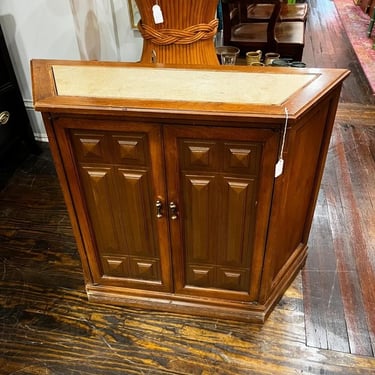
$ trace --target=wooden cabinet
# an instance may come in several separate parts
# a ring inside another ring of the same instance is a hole
[[[18,165],[21,160],[31,152],[38,152],[38,148],[36,144],[16,78],[10,58],[1,27],[0,28],[0,189],[9,176]]]
[[[304,263],[307,253],[307,240],[342,81],[348,73],[344,70],[294,70],[266,68],[262,70],[207,68],[158,68],[133,64],[60,62],[39,60],[32,62],[35,107],[42,112],[59,176],[82,260],[88,297],[95,301],[232,319],[263,321]],[[279,79],[285,83],[295,81],[291,88],[259,98],[258,95],[230,98],[222,94],[221,81],[229,78],[242,80],[249,79],[248,85],[253,86],[252,78]],[[275,177],[275,166],[281,152],[284,159],[284,168],[280,176]],[[204,84],[204,93],[191,96],[189,91]],[[130,93],[127,85],[135,77],[139,85]],[[180,73],[187,79],[186,85],[176,85]],[[91,85],[93,75],[100,84]],[[289,111],[287,122],[285,115],[286,105]],[[248,100],[258,101],[248,105]]]

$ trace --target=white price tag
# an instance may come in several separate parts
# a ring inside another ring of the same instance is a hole
[[[155,4],[152,8],[153,16],[155,24],[160,24],[164,22],[163,15],[160,6],[157,4]]]
[[[275,178],[279,177],[283,172],[284,161],[283,159],[279,159],[277,163],[276,162],[275,171]]]

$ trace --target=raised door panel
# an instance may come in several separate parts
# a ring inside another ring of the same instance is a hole
[[[178,220],[171,221],[172,244],[175,265],[176,292],[180,293],[241,300],[255,300],[258,294],[272,190],[274,167],[277,155],[278,134],[270,130],[261,130],[194,127],[167,127],[165,131],[167,149],[168,191],[169,199],[177,202],[179,213]]]
[[[89,213],[103,270],[103,276],[118,277],[155,281],[160,280],[160,262],[158,258],[158,249],[157,234],[151,210],[146,208],[152,206],[148,189],[148,177],[145,171],[131,171],[114,166],[110,167],[98,167],[80,166],[80,172]],[[142,214],[137,214],[141,208]]]
[[[86,233],[85,242],[86,249],[94,282],[98,284],[167,291],[171,290],[170,252],[168,246],[168,226],[166,217],[156,218],[155,200],[165,197],[164,177],[159,176],[164,173],[160,129],[156,127],[106,122],[80,121],[77,125],[61,118],[57,129],[63,139],[60,143],[72,151],[63,155],[70,179],[77,178],[78,189],[73,190],[73,199],[79,219],[81,229]],[[61,130],[61,125],[73,128]],[[85,128],[97,126],[97,130]],[[101,126],[108,129],[104,131],[100,130]],[[124,126],[123,132],[118,130]]]
[[[113,180],[113,172],[110,166],[104,167],[83,165],[79,165],[79,169],[81,178],[81,182],[85,191],[85,199],[86,203],[89,208],[89,213],[98,249],[100,249],[100,253],[119,253],[121,252],[118,234],[114,225],[113,224],[113,211],[112,202],[107,198],[113,196],[113,190],[112,186]]]
[[[184,173],[182,184],[182,195],[184,210],[184,246],[186,254],[187,270],[187,276],[186,281],[187,285],[224,288],[229,284],[231,289],[244,291],[248,290],[249,270],[252,249],[253,233],[255,211],[251,209],[255,204],[255,181],[250,179],[225,178],[219,172],[212,176],[192,176]],[[204,270],[203,265],[206,265],[206,280],[202,277]]]

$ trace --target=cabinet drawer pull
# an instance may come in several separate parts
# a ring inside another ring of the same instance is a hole
[[[156,216],[158,219],[163,217],[162,210],[162,206],[163,208],[162,202],[161,200],[157,200],[155,204],[156,210]]]
[[[4,111],[0,113],[0,125],[4,125],[8,122],[10,117],[10,113],[8,111]]]
[[[174,202],[170,202],[169,204],[170,214],[170,219],[172,220],[176,220],[178,217],[177,206]]]

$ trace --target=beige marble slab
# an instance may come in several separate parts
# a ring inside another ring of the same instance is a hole
[[[227,71],[157,68],[131,67],[77,66],[66,66],[54,65],[53,70],[58,96],[70,96],[104,98],[139,99],[170,101],[183,101],[252,104],[281,105],[294,93],[316,78],[317,74],[310,73],[292,74],[270,73],[250,73],[239,71]]]

